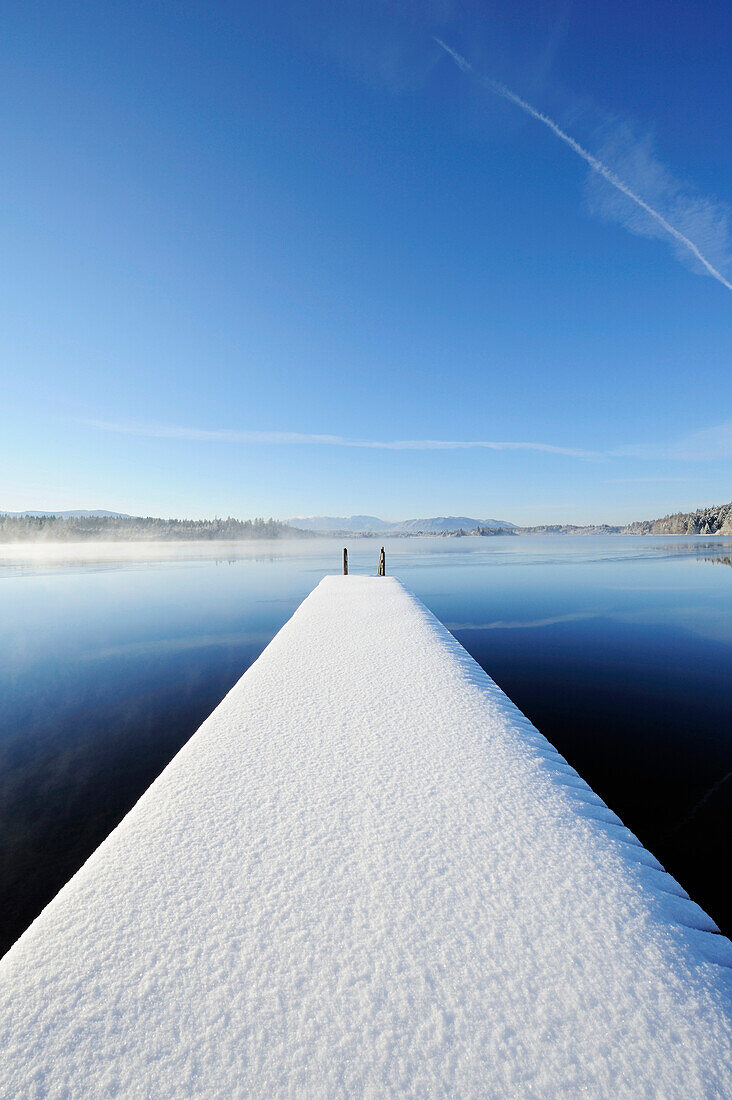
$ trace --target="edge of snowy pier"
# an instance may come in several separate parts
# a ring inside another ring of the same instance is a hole
[[[32,1097],[370,1095],[673,1097],[722,1096],[732,1093],[732,944],[415,596],[394,578],[325,577],[146,794],[0,962],[0,1094]]]

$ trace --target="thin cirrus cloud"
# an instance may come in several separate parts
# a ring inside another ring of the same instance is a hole
[[[732,419],[683,436],[668,443],[656,444],[649,443],[631,444],[603,451],[594,451],[554,444],[526,441],[413,439],[409,440],[387,440],[357,439],[336,435],[293,432],[226,429],[209,429],[160,423],[120,422],[92,419],[80,421],[92,428],[107,432],[150,438],[231,444],[288,445],[309,445],[395,451],[440,451],[474,449],[555,454],[589,461],[603,459],[632,459],[694,462],[711,461],[732,457]],[[663,481],[695,480],[691,478],[654,477],[618,479]]]
[[[589,460],[601,457],[599,453],[575,448],[537,442],[473,440],[365,440],[333,435],[275,431],[260,431],[225,429],[205,429],[163,424],[120,423],[96,420],[85,420],[86,425],[103,431],[154,438],[237,444],[292,445],[320,445],[380,450],[409,451],[484,449],[499,451],[534,451]]]
[[[645,444],[628,445],[609,452],[613,457],[689,461],[712,461],[732,457],[732,418],[722,423],[683,436],[674,442],[665,445]]]
[[[634,140],[629,130],[618,131],[604,143],[604,155],[619,167],[613,168],[587,150],[550,118],[499,81],[481,78],[490,90],[545,126],[590,167],[592,180],[588,196],[591,207],[606,217],[619,222],[632,232],[648,236],[659,236],[671,242],[679,258],[692,264],[694,270],[709,275],[732,292],[732,284],[716,266],[729,262],[729,234],[726,208],[710,200],[689,194],[653,156],[648,144]],[[454,49],[435,36],[434,40],[450,57],[462,71],[476,75],[471,64]],[[640,196],[641,188],[647,197]]]
[[[604,163],[612,164],[614,172],[637,194],[642,194],[650,207],[664,211],[665,216],[681,234],[679,238],[669,235],[663,224],[651,217],[638,205],[596,172],[587,173],[585,196],[589,210],[607,221],[614,221],[636,235],[667,240],[673,249],[677,259],[699,273],[705,273],[695,254],[686,247],[685,240],[692,240],[715,271],[729,270],[732,257],[729,209],[725,204],[695,192],[694,188],[679,180],[656,156],[650,135],[638,135],[628,123],[613,122],[603,127],[597,136],[599,155]],[[728,286],[728,280],[722,279],[723,285]]]

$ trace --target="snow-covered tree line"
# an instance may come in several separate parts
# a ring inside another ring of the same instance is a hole
[[[631,523],[622,529],[625,534],[697,534],[705,535],[720,534],[732,534],[732,502],[723,505],[700,509],[690,513],[678,513],[658,519]]]
[[[0,514],[0,542],[28,541],[129,540],[164,539],[169,540],[183,540],[299,538],[307,537],[307,533],[272,519],[259,518],[243,521],[232,518],[207,520],[165,519],[153,517],[80,516],[66,517],[52,515],[32,516],[12,516]]]

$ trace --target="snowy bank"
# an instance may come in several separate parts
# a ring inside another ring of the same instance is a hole
[[[732,1095],[732,948],[710,921],[416,598],[393,579],[352,576],[325,578],[131,812],[0,963],[0,1095],[11,1097],[458,1096],[722,1097]]]

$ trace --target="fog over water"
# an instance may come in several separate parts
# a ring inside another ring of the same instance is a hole
[[[727,933],[732,932],[732,912],[725,898],[725,843],[732,812],[732,538],[467,537],[347,540],[351,572],[376,572],[379,547],[386,546],[388,572],[401,578],[452,631],[495,680]],[[260,652],[325,573],[340,571],[341,541],[322,539],[242,543],[100,543],[0,546],[0,950],[5,950],[111,830]]]

